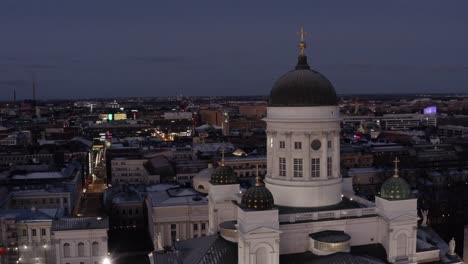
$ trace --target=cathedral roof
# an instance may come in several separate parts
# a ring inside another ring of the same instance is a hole
[[[250,188],[243,194],[241,202],[241,208],[255,210],[269,210],[273,209],[274,205],[274,201],[273,196],[269,190],[265,187],[263,183],[261,183],[259,177],[257,177],[257,182],[254,186]]]
[[[301,41],[299,45],[301,52],[295,69],[286,73],[277,80],[272,89],[270,95],[269,106],[286,107],[290,106],[294,107],[307,106],[330,106],[337,105],[337,96],[334,88],[330,81],[325,76],[318,72],[311,69],[307,62],[307,57],[304,53],[306,45],[304,41],[305,32],[301,29]]]
[[[307,57],[301,55],[298,59],[298,63],[295,69],[286,73],[277,80],[272,89],[270,95],[269,106],[287,107],[290,106],[294,107],[299,106],[330,106],[337,105],[337,96],[334,88],[329,80],[323,75],[317,71],[311,69],[307,62]]]

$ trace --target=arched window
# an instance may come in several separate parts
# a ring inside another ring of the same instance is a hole
[[[70,257],[70,244],[66,243],[63,246],[63,256],[66,257]]]
[[[198,188],[199,189],[204,189],[204,186],[203,185],[199,185]]]
[[[99,243],[95,241],[95,242],[92,243],[92,256],[99,256]]]
[[[78,245],[78,255],[79,257],[83,257],[85,255],[84,252],[84,243],[80,242]]]

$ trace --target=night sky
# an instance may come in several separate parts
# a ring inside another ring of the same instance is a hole
[[[329,78],[339,93],[375,93],[468,92],[468,0],[403,0],[381,1],[370,0],[244,1],[222,1],[94,0],[64,1],[60,0],[0,0],[0,100],[11,100],[15,88],[19,99],[31,98],[31,76],[37,79],[37,99],[138,96],[172,96],[180,93],[184,95],[267,95],[275,79],[294,67],[298,53],[298,37],[296,33],[302,24],[308,33],[307,37],[309,64]]]

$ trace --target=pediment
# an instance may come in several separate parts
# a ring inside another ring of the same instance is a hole
[[[406,215],[401,215],[396,217],[395,217],[391,219],[388,219],[392,222],[401,222],[414,221],[418,221],[420,218],[418,216]]]
[[[267,227],[260,227],[255,229],[254,229],[248,232],[249,235],[257,234],[272,233],[282,233],[279,230]]]

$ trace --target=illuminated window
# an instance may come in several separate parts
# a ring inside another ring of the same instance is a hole
[[[311,177],[320,177],[320,158],[312,158],[311,161]]]
[[[280,156],[279,161],[279,176],[284,176],[282,177],[286,176],[286,158],[281,158]]]
[[[303,161],[302,159],[298,159],[294,158],[293,161],[294,177],[302,177],[303,175]]]

